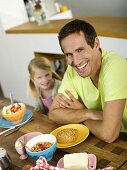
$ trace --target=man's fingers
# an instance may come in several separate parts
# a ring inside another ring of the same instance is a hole
[[[58,103],[62,106],[70,108],[70,107],[72,104],[72,100],[68,99],[67,97],[62,94],[58,94],[56,99]]]
[[[68,104],[68,100],[64,95],[60,94],[56,97],[58,98],[56,99],[58,103],[62,106],[66,107]]]
[[[66,93],[72,101],[73,101],[77,100],[75,98],[69,90],[64,91],[66,92]]]
[[[59,105],[61,108],[65,108],[67,107],[61,104]]]

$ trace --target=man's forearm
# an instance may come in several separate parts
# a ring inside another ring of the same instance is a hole
[[[79,110],[64,108],[54,108],[56,109],[51,109],[49,113],[49,119],[54,120],[52,121],[58,122],[63,124],[72,123],[80,123],[85,121],[89,119],[96,120],[102,120],[102,111],[96,111],[88,109],[79,109],[81,110],[77,109]]]
[[[118,136],[120,131],[122,119],[123,114],[126,100],[124,99],[118,99],[120,100],[115,100],[107,102],[105,102],[105,103],[102,115],[102,120],[87,120],[85,121],[85,125],[89,128],[92,133],[99,138],[109,143],[113,142]]]
[[[118,133],[120,129],[119,125],[117,128],[119,129],[115,129],[113,130],[107,123],[107,126],[105,126],[103,120],[87,120],[84,122],[84,126],[85,125],[88,127],[92,134],[93,134],[100,139],[101,139],[106,142],[110,143],[112,142],[118,137],[119,133]]]
[[[50,110],[48,115],[49,117],[49,119],[62,124],[75,123],[80,123],[88,119],[88,110],[86,109],[77,110],[64,108],[56,108],[58,109]]]

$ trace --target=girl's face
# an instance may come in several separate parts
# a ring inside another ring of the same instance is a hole
[[[52,72],[49,70],[45,70],[37,68],[34,69],[34,74],[33,79],[34,83],[43,90],[46,90],[51,88],[53,83]]]

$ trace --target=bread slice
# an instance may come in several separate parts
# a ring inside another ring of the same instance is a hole
[[[66,143],[70,143],[75,142],[78,136],[78,130],[73,128],[65,128],[67,129],[63,129],[58,132],[56,136],[58,144],[59,143],[64,143],[62,144]]]
[[[65,154],[64,157],[64,168],[71,170],[87,170],[88,168],[88,154],[86,153],[74,153],[72,154]]]

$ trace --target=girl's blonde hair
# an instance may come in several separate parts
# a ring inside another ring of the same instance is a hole
[[[51,62],[46,58],[44,57],[37,57],[33,59],[32,59],[29,64],[28,67],[28,69],[30,76],[28,87],[29,92],[35,97],[38,96],[38,92],[36,87],[33,81],[34,75],[35,74],[34,69],[38,68],[44,70],[50,70],[52,73],[53,78],[60,80],[61,80],[61,78],[52,68]]]

